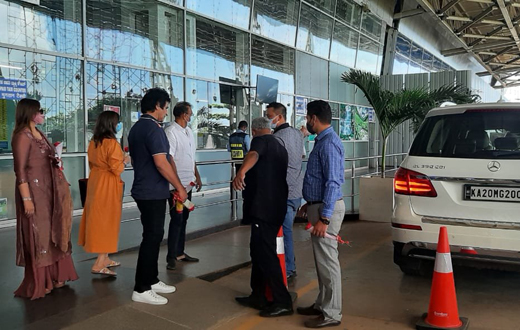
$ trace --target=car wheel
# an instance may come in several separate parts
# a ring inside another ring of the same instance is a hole
[[[399,266],[399,267],[404,274],[414,276],[430,276],[433,272],[434,263],[432,260],[428,260],[410,257],[410,256],[402,254],[404,243],[394,242],[394,263]]]

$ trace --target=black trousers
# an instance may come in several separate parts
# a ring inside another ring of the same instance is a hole
[[[170,211],[170,220],[168,232],[168,247],[167,262],[175,261],[177,257],[184,255],[186,232],[187,221],[189,217],[189,212],[185,207],[182,213],[177,213],[173,199],[173,195],[170,195],[170,198],[168,199],[168,203]],[[188,199],[192,199],[192,193],[191,190],[188,194]]]
[[[251,286],[252,292],[251,297],[257,301],[266,301],[265,294],[266,284],[270,287],[273,298],[273,305],[284,307],[292,307],[292,300],[284,282],[283,276],[276,250],[276,240],[277,234],[282,224],[277,225],[264,222],[252,217],[251,230],[250,253],[252,261]]]
[[[143,228],[142,241],[139,250],[136,272],[134,291],[141,293],[145,291],[151,290],[151,286],[159,282],[158,275],[158,261],[160,246],[163,239],[164,233],[165,210],[166,206],[166,199],[161,200],[136,200],[137,205],[141,215],[141,221]]]

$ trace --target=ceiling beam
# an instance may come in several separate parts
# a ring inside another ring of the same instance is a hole
[[[466,33],[462,35],[462,37],[467,38],[489,39],[496,40],[512,40],[512,38],[507,36],[498,36],[490,35],[486,34],[486,35],[473,34],[469,33]],[[478,43],[482,42],[482,40],[477,40],[476,43]],[[502,30],[502,27],[500,27],[499,30]],[[468,44],[468,46],[473,46],[470,44]]]
[[[499,69],[493,71],[494,74],[499,75],[497,74],[502,73],[511,72],[520,69],[520,65],[514,65],[509,68]],[[482,76],[486,76],[491,75],[491,73],[487,71],[482,71],[484,72],[478,72],[477,75],[481,77]]]
[[[426,0],[416,0],[417,3],[425,10],[438,19],[440,23],[444,25],[447,30],[452,34],[467,51],[470,54],[474,57],[476,61],[482,65],[485,69],[489,71],[492,76],[504,87],[505,83],[501,79],[499,75],[494,73],[491,67],[484,63],[481,57],[476,54],[470,49],[468,47],[464,40],[455,34],[448,22],[444,20],[439,19],[436,13],[436,11],[432,6],[430,2]],[[504,23],[499,23],[502,24]]]
[[[503,77],[504,81],[505,80],[509,78],[517,75],[520,74],[520,70],[517,71],[511,74],[509,74]]]
[[[492,13],[496,6],[492,5],[490,6],[475,17],[469,22],[468,22],[461,27],[454,31],[458,35],[467,29],[483,20],[485,17]]]
[[[446,20],[450,20],[466,22],[472,22],[472,18],[468,17],[456,16],[446,16],[445,18]],[[503,26],[504,24],[505,23],[499,20],[488,20],[484,19],[479,23],[494,25],[499,25]],[[424,1],[426,0],[422,0],[420,1]]]
[[[485,60],[485,61],[483,62],[488,63],[495,58],[501,55],[506,53],[513,48],[516,48],[516,45],[512,46],[510,46],[503,49],[494,55],[493,55]]]
[[[462,54],[466,52],[471,51],[477,52],[480,50],[487,50],[492,48],[501,47],[505,47],[517,44],[512,40],[508,40],[510,41],[503,41],[491,43],[487,43],[480,45],[472,47],[467,46],[465,47],[456,48],[452,49],[444,50],[441,51],[441,54],[445,56],[452,56]]]
[[[410,10],[394,14],[393,19],[396,20],[402,19],[404,18],[413,16],[418,15],[424,13],[424,11],[422,8],[418,8],[416,9]]]
[[[437,13],[440,16],[444,15],[444,13],[445,13],[462,0],[452,0],[439,10]]]
[[[507,8],[504,0],[497,0],[497,3],[502,14],[504,18],[506,24],[512,36],[516,43],[517,48],[520,50],[520,39],[518,35],[517,31],[509,14],[508,8]]]

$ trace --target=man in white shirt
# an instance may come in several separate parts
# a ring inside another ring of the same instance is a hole
[[[170,148],[170,153],[176,165],[179,178],[183,186],[189,188],[190,183],[195,183],[195,187],[200,191],[202,184],[195,162],[195,157],[196,145],[194,140],[192,130],[187,126],[193,114],[191,104],[187,102],[180,102],[175,105],[173,112],[175,121],[165,129]],[[177,213],[172,193],[168,201],[170,208],[170,221],[168,235],[167,269],[172,270],[176,268],[176,261],[196,262],[200,260],[190,256],[184,252],[187,220],[189,216],[189,212],[185,207],[182,213]],[[192,198],[191,190],[188,195],[188,200]],[[169,187],[173,190],[173,186]]]

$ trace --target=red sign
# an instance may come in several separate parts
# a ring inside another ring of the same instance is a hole
[[[113,111],[119,114],[120,114],[120,108],[119,106],[105,105],[103,107],[104,112],[105,111]]]

